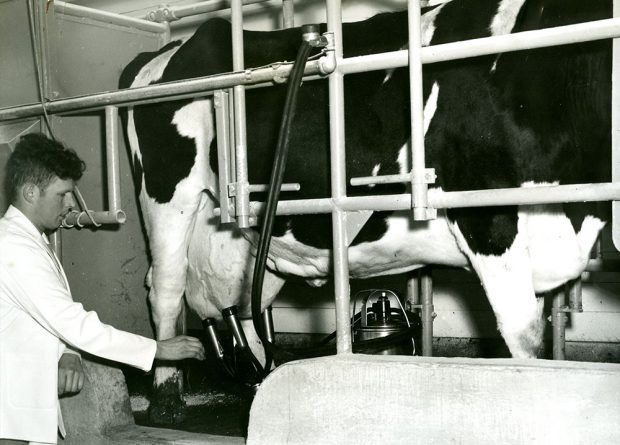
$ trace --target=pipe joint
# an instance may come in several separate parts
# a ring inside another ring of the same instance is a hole
[[[337,61],[335,49],[335,38],[333,32],[327,32],[321,37],[325,39],[326,43],[323,50],[323,56],[319,60],[318,68],[321,75],[328,75],[332,73],[336,70],[337,66]]]

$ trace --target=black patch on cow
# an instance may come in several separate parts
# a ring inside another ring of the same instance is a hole
[[[159,203],[166,203],[172,199],[176,186],[180,181],[188,176],[195,161],[196,153],[196,148],[194,140],[178,134],[176,127],[172,122],[175,112],[192,101],[183,100],[158,104],[151,104],[134,107],[134,121],[141,149],[145,188],[148,195]]]

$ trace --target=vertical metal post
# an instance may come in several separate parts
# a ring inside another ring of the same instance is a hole
[[[335,301],[337,333],[337,354],[352,353],[350,310],[350,297],[348,255],[346,239],[346,213],[336,207],[332,212]],[[343,74],[336,70],[329,78],[330,141],[332,198],[338,199],[346,196],[346,171],[344,105],[344,83]],[[334,33],[335,54],[337,61],[341,60],[343,55],[342,40],[342,25],[341,4],[340,0],[327,0],[327,30]]]
[[[412,274],[408,279],[407,284],[407,301],[412,311],[420,304],[420,287],[419,270],[415,270]]]
[[[291,28],[295,26],[294,21],[294,9],[293,0],[282,0],[283,25],[284,28]]]
[[[412,182],[412,203],[414,220],[428,220],[432,215],[427,212],[428,202],[427,191],[428,187],[425,177],[424,127],[423,112],[423,81],[421,55],[421,17],[419,0],[408,0],[409,49],[409,69],[410,91],[411,125]]]
[[[422,356],[432,356],[433,326],[434,314],[432,274],[430,268],[424,268],[421,273],[421,292],[422,308],[421,313],[422,317]]]
[[[105,106],[105,113],[106,149],[106,159],[108,199],[108,211],[116,213],[120,209],[120,171],[118,155],[118,140],[119,136],[118,113],[118,108],[115,106]]]
[[[553,297],[552,314],[553,336],[553,360],[565,360],[565,329],[567,320],[567,316],[564,311],[566,296],[564,291],[560,291]]]
[[[236,174],[236,189],[235,200],[237,224],[241,228],[246,228],[250,226],[249,217],[250,210],[249,201],[249,190],[247,158],[246,114],[245,101],[245,87],[242,85],[233,86],[233,94],[234,110]],[[243,22],[242,0],[231,0],[232,45],[233,57],[233,71],[242,71],[244,67]]]
[[[229,94],[223,90],[214,91],[214,101],[217,141],[218,159],[218,177],[220,209],[221,209],[220,220],[223,224],[233,222],[230,210],[230,201],[228,193],[228,184],[232,182],[230,171],[230,121]]]
[[[612,101],[612,181],[616,182],[620,181],[620,38],[614,38],[613,43]],[[620,201],[612,201],[612,234],[614,246],[620,251]],[[614,0],[613,5],[613,14],[614,18],[620,16],[620,0]]]

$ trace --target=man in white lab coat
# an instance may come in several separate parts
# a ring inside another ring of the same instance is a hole
[[[175,360],[189,358],[204,359],[204,348],[198,339],[182,336],[162,341],[157,341],[119,330],[102,323],[94,312],[86,312],[81,304],[73,301],[65,274],[49,243],[47,235],[56,230],[73,205],[72,192],[85,167],[75,152],[41,134],[23,136],[7,162],[6,175],[8,196],[12,204],[0,220],[0,445],[19,443],[57,443],[57,435],[64,432],[57,395],[77,392],[82,388],[84,377],[78,349],[100,357],[130,365],[147,371],[151,369],[154,359]]]

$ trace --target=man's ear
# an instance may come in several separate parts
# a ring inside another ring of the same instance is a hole
[[[30,183],[26,183],[22,188],[21,193],[24,200],[32,205],[38,198],[40,193],[39,187],[34,184]]]

